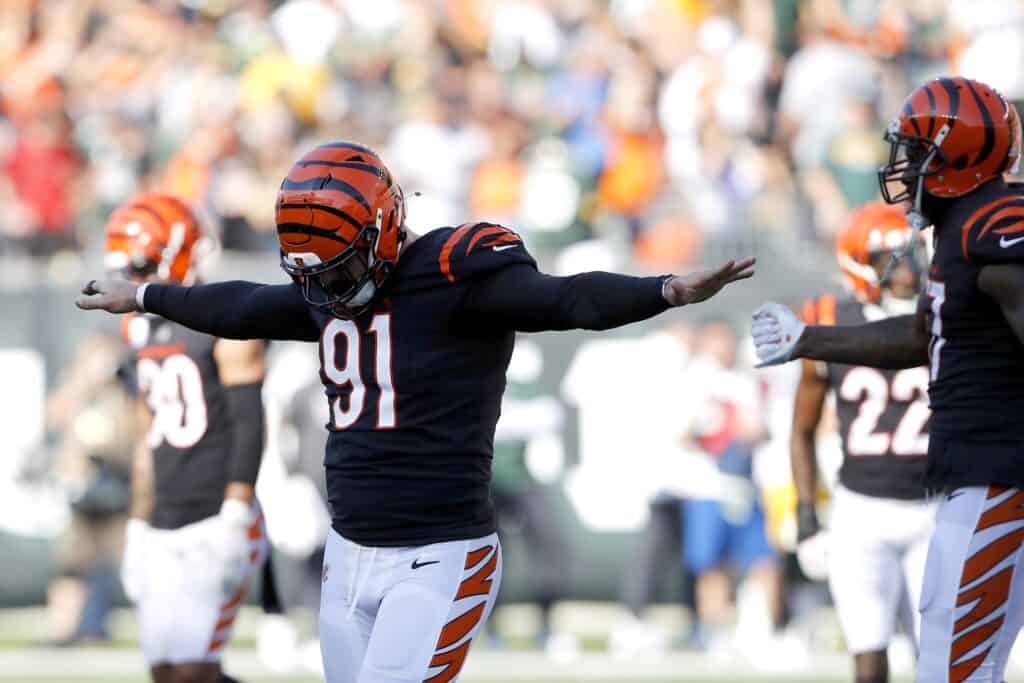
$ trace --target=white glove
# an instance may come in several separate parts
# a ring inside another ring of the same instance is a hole
[[[757,356],[760,362],[755,367],[762,367],[784,363],[792,359],[796,345],[803,334],[806,326],[790,309],[778,303],[771,302],[763,305],[752,314],[752,334]]]
[[[253,519],[253,506],[236,498],[228,498],[223,501],[218,517],[222,530],[220,553],[223,575],[222,586],[225,596],[234,596],[248,575],[251,561],[250,554],[254,547],[248,536],[248,531]]]
[[[131,602],[136,603],[141,595],[144,584],[145,574],[145,560],[150,527],[146,521],[136,518],[130,518],[126,524],[123,554],[120,571],[120,577],[125,595]]]
[[[796,554],[799,565],[804,574],[810,579],[816,581],[824,581],[827,577],[827,550],[828,542],[827,531],[823,529],[797,544]]]

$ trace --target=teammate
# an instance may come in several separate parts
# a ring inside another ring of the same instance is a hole
[[[472,639],[490,613],[501,578],[501,554],[489,492],[494,431],[516,330],[606,329],[651,317],[669,308],[706,300],[728,283],[752,276],[753,259],[692,275],[638,278],[598,272],[566,277],[542,275],[517,234],[496,224],[476,223],[437,229],[418,237],[406,229],[404,194],[376,153],[357,143],[337,142],[316,147],[294,165],[281,185],[276,206],[282,265],[294,283],[276,286],[234,282],[188,287],[111,280],[87,283],[77,305],[122,313],[140,308],[218,337],[304,340],[319,343],[323,380],[331,414],[325,465],[333,528],[325,552],[320,620],[321,648],[328,682],[447,682],[457,678]]]
[[[928,554],[920,601],[921,639],[917,682],[978,681],[1000,683],[1010,650],[1024,619],[1024,552],[1024,463],[1021,412],[1024,387],[1024,189],[1006,183],[1002,176],[1020,160],[1021,128],[1017,111],[995,89],[966,78],[941,78],[914,89],[884,136],[891,146],[890,163],[879,171],[883,197],[890,203],[909,202],[908,220],[915,229],[932,223],[935,253],[930,267],[927,291],[914,315],[902,315],[854,326],[806,326],[779,304],[766,304],[754,314],[753,333],[763,365],[801,358],[893,369],[910,368],[929,361],[931,417],[925,486],[942,494]]]
[[[133,458],[131,518],[127,527],[122,576],[125,592],[138,606],[141,646],[156,683],[211,683],[229,679],[221,673],[219,661],[255,571],[264,560],[267,548],[261,513],[253,493],[263,447],[263,411],[261,392],[264,369],[264,342],[226,340],[199,333],[155,314],[126,316],[123,327],[133,358],[129,373],[147,410],[148,432]],[[113,212],[106,227],[106,266],[133,282],[186,283],[194,280],[193,260],[204,239],[194,214],[183,202],[168,194],[146,193]]]
[[[935,504],[926,501],[923,483],[929,413],[927,405],[928,369],[923,366],[896,371],[804,360],[795,402],[791,443],[792,470],[797,493],[798,556],[813,568],[816,547],[824,551],[829,585],[849,649],[853,656],[857,683],[888,680],[887,649],[899,618],[915,643],[917,627],[906,598],[916,605],[935,513]],[[903,211],[880,201],[856,209],[837,241],[837,256],[851,294],[847,298],[826,295],[804,304],[803,321],[813,325],[853,325],[914,312],[920,284],[918,269],[904,259],[885,283],[881,279],[894,251],[904,251],[911,232]],[[817,487],[816,433],[828,392],[835,395],[844,455],[834,496],[828,534],[821,533],[815,510]]]

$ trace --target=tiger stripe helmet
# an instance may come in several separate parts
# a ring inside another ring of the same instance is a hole
[[[1013,168],[1019,162],[1021,147],[1021,127],[1018,111],[998,91],[976,80],[959,77],[932,80],[912,91],[905,101],[899,116],[889,124],[884,137],[890,144],[890,161],[878,173],[883,199],[894,204],[910,199],[919,209],[921,191],[942,198],[960,197]]]
[[[105,265],[108,270],[117,271],[132,279],[148,280],[155,278],[160,281],[181,284],[190,284],[195,278],[195,250],[203,235],[200,224],[195,214],[187,204],[173,195],[156,192],[148,192],[136,196],[111,214],[106,225]]]
[[[836,249],[837,260],[846,278],[848,286],[861,301],[876,302],[881,298],[881,283],[877,272],[871,264],[872,256],[882,253],[903,251],[907,246],[912,234],[906,215],[899,207],[889,205],[882,201],[874,201],[860,207],[853,212],[844,227],[837,236]]]
[[[339,317],[355,317],[369,306],[395,268],[401,244],[405,237],[405,204],[402,190],[377,154],[361,144],[341,141],[321,145],[305,155],[294,164],[281,184],[276,203],[276,219],[282,267],[299,284],[308,303]]]

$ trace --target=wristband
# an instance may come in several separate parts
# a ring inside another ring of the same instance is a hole
[[[136,309],[140,312],[145,312],[144,299],[145,292],[149,285],[149,283],[142,283],[137,288],[135,294]]]
[[[666,289],[668,285],[676,276],[673,274],[668,274],[670,275],[663,276],[661,284],[661,293],[662,297],[670,306],[674,305],[669,297]]]

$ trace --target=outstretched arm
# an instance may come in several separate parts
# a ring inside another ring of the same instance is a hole
[[[552,276],[538,272],[532,265],[522,264],[505,267],[470,284],[463,305],[463,313],[522,331],[581,329],[604,330],[649,318],[671,307],[696,303],[708,299],[729,283],[752,277],[754,260],[748,259],[738,263],[730,261],[718,269],[682,276],[641,278],[603,272],[591,272],[565,277]]]
[[[930,298],[922,296],[916,314],[892,317],[860,325],[846,326],[804,326],[788,308],[778,304],[767,304],[754,313],[752,331],[761,365],[779,364],[797,358],[803,358],[830,362],[890,369],[910,368],[928,364],[928,336],[926,318]]]
[[[123,280],[92,280],[84,287],[77,303],[78,307],[86,310],[101,309],[113,313],[124,313],[139,309],[156,314],[195,330],[225,339],[258,339],[318,341],[320,331],[309,314],[307,305],[297,287],[290,285],[268,285],[239,281],[234,281],[188,287],[157,284],[147,284],[143,297],[137,297],[139,284]]]

